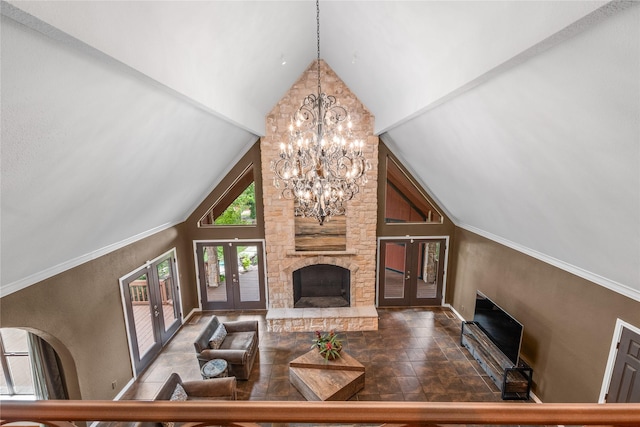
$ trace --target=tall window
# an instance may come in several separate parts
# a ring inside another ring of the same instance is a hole
[[[237,225],[255,225],[256,221],[256,199],[255,192],[254,171],[253,164],[243,172],[207,212],[200,220],[198,224],[201,227]]]
[[[2,328],[0,331],[0,359],[2,370],[0,373],[0,399],[18,398],[31,399],[35,399],[35,393],[29,351],[27,332],[23,330],[14,328]]]
[[[443,221],[443,217],[408,175],[389,157],[387,157],[386,195],[385,216],[385,223],[389,224],[400,223],[434,223],[441,224]]]

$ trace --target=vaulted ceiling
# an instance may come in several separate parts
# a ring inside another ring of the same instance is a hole
[[[633,2],[325,1],[321,2],[321,56],[376,117],[376,131],[458,225],[536,257],[640,301],[640,8]],[[184,220],[263,132],[266,115],[316,57],[316,2],[304,1],[40,1],[2,1],[1,53],[2,161],[2,294],[6,294]]]

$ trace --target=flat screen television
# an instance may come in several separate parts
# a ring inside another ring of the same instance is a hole
[[[474,321],[506,356],[513,362],[514,366],[518,364],[519,355],[523,332],[523,325],[505,311],[482,293],[477,290],[474,317]]]

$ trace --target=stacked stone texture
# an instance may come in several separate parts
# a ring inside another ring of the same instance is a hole
[[[293,201],[280,197],[280,192],[273,184],[274,175],[270,168],[271,161],[279,156],[280,142],[287,142],[290,119],[307,95],[317,92],[317,71],[315,60],[266,117],[266,134],[261,140],[262,171],[267,267],[267,276],[270,308],[293,308],[292,272],[301,267],[318,263],[332,264],[347,268],[351,271],[351,307],[372,306],[375,301],[376,235],[377,200],[378,138],[373,134],[374,118],[371,114],[325,62],[321,60],[321,84],[323,93],[335,96],[339,104],[346,108],[352,118],[354,138],[365,141],[364,154],[373,167],[367,174],[368,182],[352,200],[348,202],[346,210],[347,250],[345,254],[314,254],[310,256],[295,254]]]

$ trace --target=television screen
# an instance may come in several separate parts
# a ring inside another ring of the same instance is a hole
[[[478,290],[476,297],[476,303],[474,315],[474,320],[504,354],[517,366],[518,361],[523,331],[523,326],[505,311]]]

